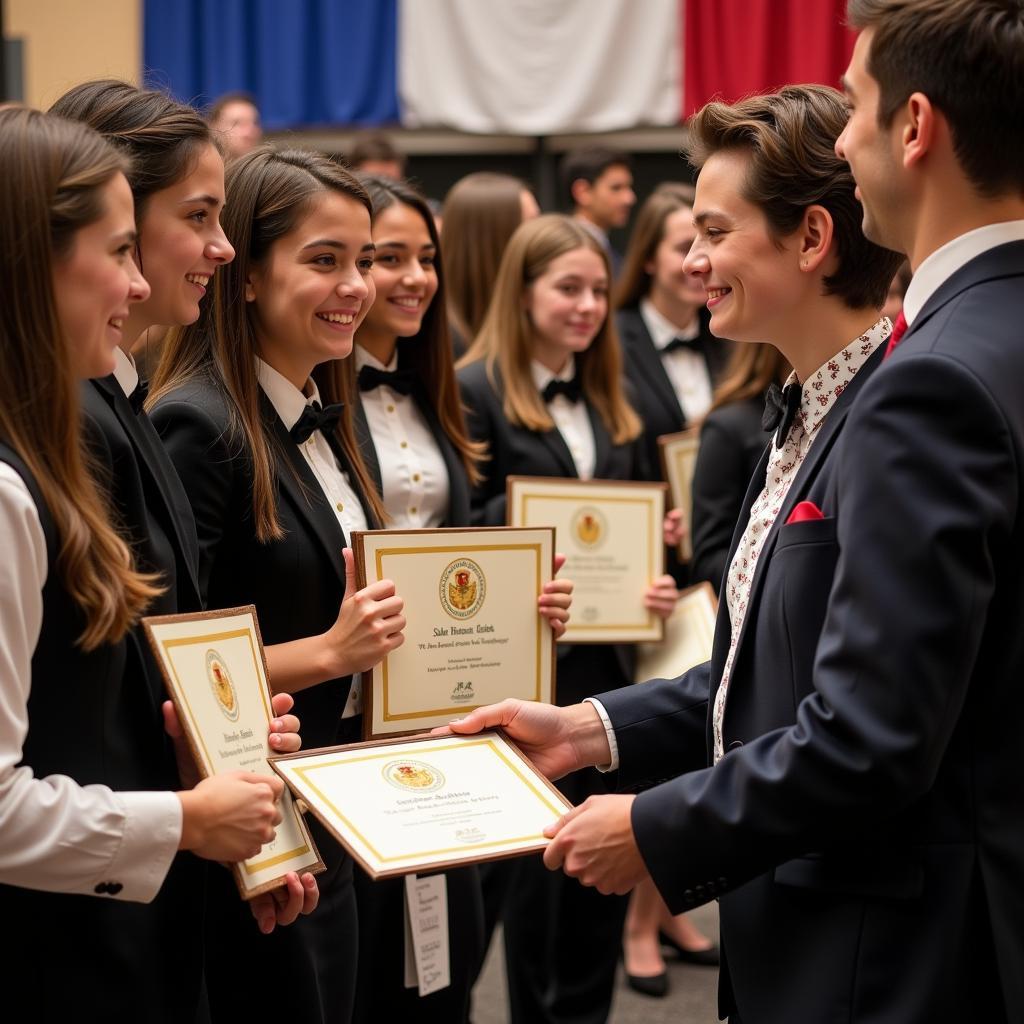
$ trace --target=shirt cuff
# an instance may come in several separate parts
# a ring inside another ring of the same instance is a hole
[[[118,850],[105,869],[105,877],[98,881],[94,891],[99,895],[108,895],[119,899],[145,903],[151,902],[159,891],[177,853],[182,833],[183,814],[181,802],[174,792],[118,792],[114,794],[124,813],[124,829]]]
[[[598,714],[605,729],[611,757],[610,764],[603,766],[597,766],[597,770],[602,773],[609,773],[619,769],[619,757],[617,743],[613,726],[605,708],[600,701],[595,698],[585,698],[583,702],[591,704]]]

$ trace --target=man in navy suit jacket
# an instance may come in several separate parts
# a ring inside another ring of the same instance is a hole
[[[851,22],[861,30],[845,81],[852,116],[836,147],[858,180],[868,238],[906,253],[916,273],[904,304],[908,326],[884,363],[858,390],[830,458],[829,486],[816,502],[825,517],[785,525],[769,561],[779,588],[755,610],[756,656],[731,680],[722,759],[708,768],[708,711],[721,675],[724,603],[713,661],[680,677],[601,696],[605,722],[595,706],[557,709],[510,703],[474,712],[458,732],[501,721],[551,778],[584,764],[619,764],[620,785],[643,793],[594,797],[560,821],[545,859],[604,891],[623,891],[649,873],[674,911],[719,897],[723,931],[722,1010],[743,1023],[1024,1021],[1024,782],[1019,753],[1024,737],[1024,89],[1024,4],[1019,0],[850,0]]]

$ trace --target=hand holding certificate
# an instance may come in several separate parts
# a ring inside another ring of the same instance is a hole
[[[573,614],[563,639],[567,642],[629,642],[661,639],[663,621],[643,604],[646,590],[664,571],[663,531],[665,484],[522,477],[511,477],[507,480],[509,522],[517,527],[555,527],[558,548],[569,556],[564,573],[574,581]]]
[[[499,732],[486,732],[471,736],[422,736],[318,750],[273,758],[271,765],[374,879],[450,867],[533,852],[548,845],[543,830],[556,822],[572,807]]]
[[[658,678],[674,678],[690,668],[711,659],[717,608],[717,603],[712,586],[705,581],[683,591],[673,613],[666,621],[663,642],[639,644],[635,681],[642,682]]]
[[[254,608],[249,607],[212,612],[146,618],[143,622],[200,774],[204,777],[235,771],[270,773],[268,734],[273,711]],[[281,802],[281,820],[274,839],[256,855],[233,866],[240,892],[246,900],[282,885],[288,872],[323,871],[323,865],[289,793],[285,792]]]
[[[553,572],[553,532],[549,529],[488,528],[473,530],[426,530],[354,532],[352,539],[360,587],[385,579],[392,580],[404,601],[405,642],[374,667],[368,685],[364,676],[364,734],[369,737],[397,735],[445,724],[455,715],[512,696],[552,702],[554,647],[549,624],[538,611],[538,597]]]
[[[664,476],[669,485],[672,507],[682,509],[687,528],[679,547],[679,555],[682,562],[689,562],[692,557],[692,542],[691,531],[693,505],[692,485],[700,442],[700,428],[692,428],[684,431],[659,437],[658,443],[663,465]]]

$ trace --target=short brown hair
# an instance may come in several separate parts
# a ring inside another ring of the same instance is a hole
[[[855,183],[848,164],[835,155],[835,142],[845,126],[848,115],[840,92],[822,85],[787,86],[775,93],[751,97],[735,104],[709,103],[691,119],[687,156],[698,169],[717,151],[748,152],[750,160],[743,198],[762,209],[772,233],[780,238],[797,230],[809,205],[824,206],[833,220],[838,269],[824,279],[826,293],[838,296],[851,308],[881,308],[901,256],[871,243],[862,232],[863,207],[855,197]]]
[[[388,135],[381,132],[365,132],[356,136],[346,156],[346,163],[350,169],[358,171],[368,162],[395,162],[404,172],[406,161],[405,157],[396,147]]]
[[[1020,0],[848,0],[848,17],[852,27],[874,30],[866,67],[879,86],[878,121],[884,127],[889,125],[896,111],[914,91],[923,92],[949,122],[955,154],[964,173],[980,195],[991,198],[1007,193],[1024,194],[1024,109],[1021,104],[1021,90],[1024,83],[1024,3]]]
[[[596,145],[569,150],[563,157],[559,167],[560,181],[564,197],[570,211],[577,205],[572,190],[574,182],[582,179],[592,185],[611,167],[622,166],[631,170],[633,161],[627,152]]]

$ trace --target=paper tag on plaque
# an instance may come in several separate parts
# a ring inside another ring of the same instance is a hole
[[[421,997],[450,986],[450,952],[449,947],[446,875],[438,874],[422,878],[412,875],[405,877],[406,959],[406,986],[410,987],[409,945],[412,946],[416,980]]]

